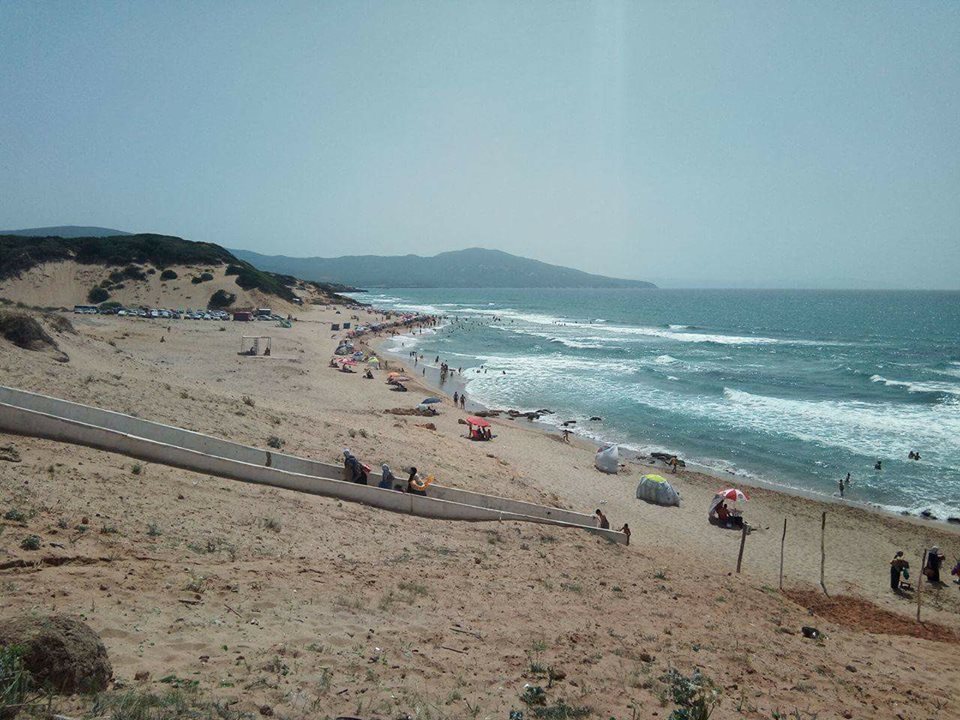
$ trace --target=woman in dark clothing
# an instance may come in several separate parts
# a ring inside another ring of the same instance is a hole
[[[368,484],[368,479],[367,472],[356,457],[352,455],[349,450],[344,450],[344,465],[348,480],[351,482],[364,485]]]
[[[927,558],[927,565],[924,572],[926,576],[931,583],[937,584],[941,584],[940,573],[940,569],[945,557],[941,550],[937,547],[933,547],[928,551]]]

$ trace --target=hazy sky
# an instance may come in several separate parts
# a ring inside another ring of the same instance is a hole
[[[485,246],[610,275],[648,279],[664,285],[960,288],[960,2],[416,2],[36,2],[0,0],[0,227],[76,224],[160,232],[268,253],[315,255],[419,253]]]

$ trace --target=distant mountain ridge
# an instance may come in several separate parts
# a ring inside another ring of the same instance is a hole
[[[67,225],[65,226],[57,226],[11,230],[0,230],[0,235],[11,235],[23,237],[56,237],[67,238],[100,237],[129,236],[133,233],[113,229],[91,226],[79,226]]]
[[[478,248],[446,252],[428,258],[416,255],[394,256],[346,256],[334,258],[309,257],[301,258],[278,255],[266,255],[247,250],[231,249],[233,255],[268,271],[284,274],[294,274],[301,278],[322,282],[335,282],[362,287],[504,287],[547,288],[656,288],[651,282],[606,277],[513,255],[502,251]]]

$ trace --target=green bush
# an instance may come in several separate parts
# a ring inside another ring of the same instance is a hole
[[[208,302],[208,308],[219,309],[228,307],[234,303],[236,299],[236,294],[228,293],[222,289],[220,289],[213,294]]]
[[[214,276],[208,272],[203,272],[199,277],[195,276],[190,279],[193,284],[198,284],[210,281],[214,279]]]
[[[30,701],[29,696],[32,684],[30,675],[24,666],[23,657],[23,649],[16,644],[0,648],[0,717],[15,717]]]
[[[227,276],[239,275],[244,269],[242,266],[234,264],[228,264],[225,274]]]
[[[168,280],[173,280],[178,278],[178,274],[174,271],[170,269],[164,269],[160,276],[160,279],[165,281]]]
[[[89,292],[87,297],[88,301],[95,304],[103,302],[109,299],[110,295],[108,291],[100,287],[94,287]]]

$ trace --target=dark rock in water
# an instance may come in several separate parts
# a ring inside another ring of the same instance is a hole
[[[569,420],[562,423],[562,425],[566,427],[572,424],[576,424],[578,422],[575,420]]]
[[[537,412],[541,414],[554,414],[554,411],[552,411],[548,409],[540,409],[535,412]]]
[[[926,509],[920,512],[920,516],[926,519],[932,519],[934,520],[938,518],[933,514],[931,510]]]
[[[598,416],[593,416],[589,419],[592,421],[602,421],[602,417]]]
[[[48,686],[61,694],[90,693],[105,690],[112,677],[113,673],[106,649],[98,634],[77,617],[65,615],[48,615],[44,616],[20,616],[4,622],[0,628],[0,646],[18,645],[22,648],[24,665],[39,686]]]
[[[960,524],[960,517],[954,517],[952,516],[947,518],[947,522],[949,523]]]

